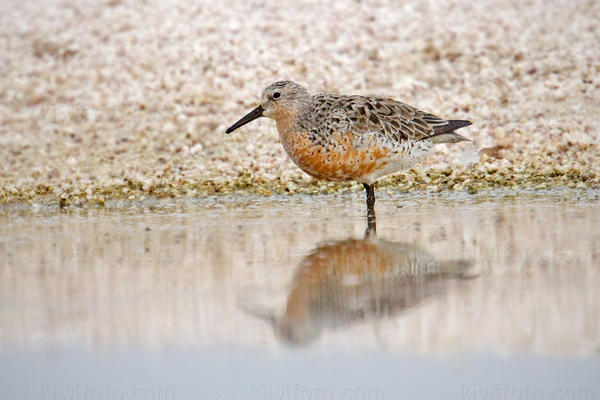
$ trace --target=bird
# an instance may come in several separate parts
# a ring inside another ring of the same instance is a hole
[[[227,135],[258,118],[263,117],[275,120],[280,140],[289,158],[304,172],[318,179],[333,181],[354,181],[362,183],[365,190],[368,220],[375,226],[375,182],[380,178],[409,168],[429,153],[434,143],[453,143],[470,140],[454,131],[472,124],[466,120],[448,120],[388,97],[323,93],[311,95],[301,84],[290,81],[276,81],[265,88],[262,92],[259,105],[227,129]]]

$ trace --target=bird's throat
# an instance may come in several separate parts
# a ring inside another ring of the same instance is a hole
[[[296,113],[292,110],[279,109],[275,113],[274,118],[276,122],[279,133],[283,138],[286,134],[290,134],[296,131],[295,126],[295,119]]]

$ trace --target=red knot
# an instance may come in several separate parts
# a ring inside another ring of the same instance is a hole
[[[374,206],[375,200],[374,185],[377,179],[410,167],[426,155],[435,143],[452,143],[469,140],[453,131],[472,124],[464,120],[447,120],[386,97],[331,94],[327,93],[312,95],[302,86],[290,81],[278,81],[268,86],[262,93],[260,105],[227,129],[225,133],[230,133],[242,126],[260,117],[268,117],[276,121],[281,142],[287,154],[298,167],[315,178],[336,181],[357,181],[362,183],[366,191],[368,215],[374,217]]]

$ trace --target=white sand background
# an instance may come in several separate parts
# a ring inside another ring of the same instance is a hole
[[[597,0],[541,1],[333,1],[329,2],[277,1],[62,1],[4,0],[0,17],[0,188],[5,202],[17,197],[18,192],[43,184],[58,192],[76,187],[86,191],[130,181],[142,183],[146,189],[157,183],[233,179],[245,172],[262,179],[297,179],[303,175],[285,156],[272,121],[264,119],[226,136],[223,131],[256,104],[263,88],[274,80],[291,79],[313,91],[387,95],[447,118],[470,119],[473,126],[460,131],[476,143],[439,147],[424,164],[433,167],[471,168],[473,162],[495,167],[579,169],[596,180],[600,174],[598,141],[600,121],[600,4]],[[490,147],[482,161],[478,151]]]

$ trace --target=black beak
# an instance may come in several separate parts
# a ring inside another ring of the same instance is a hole
[[[263,107],[260,105],[247,114],[234,124],[226,130],[227,135],[242,126],[262,116],[264,111]]]

